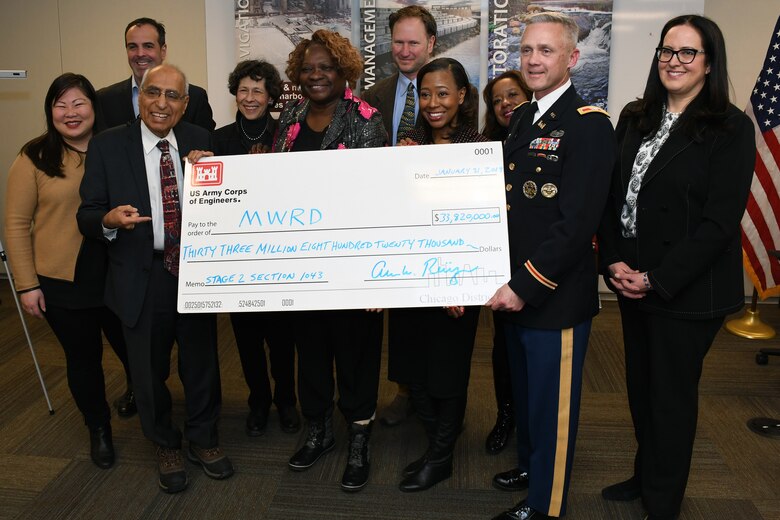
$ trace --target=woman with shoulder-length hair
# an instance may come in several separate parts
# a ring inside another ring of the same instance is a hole
[[[32,316],[46,319],[65,352],[68,386],[90,432],[91,459],[100,468],[110,468],[114,462],[110,410],[106,402],[104,375],[102,364],[103,331],[123,364],[127,368],[127,352],[119,320],[103,303],[107,258],[104,244],[96,240],[83,238],[77,227],[76,213],[80,203],[79,187],[84,174],[85,156],[95,121],[96,93],[90,82],[82,75],[66,73],[54,79],[45,97],[46,132],[24,145],[9,171],[5,207],[5,232],[8,254],[22,308]]]
[[[754,128],[747,116],[729,101],[725,43],[717,24],[699,15],[684,15],[666,22],[654,55],[644,95],[624,108],[617,127],[620,155],[613,174],[610,197],[599,234],[601,260],[609,286],[617,293],[623,328],[628,399],[638,445],[631,479],[605,488],[601,493],[607,500],[632,500],[641,497],[651,519],[677,518],[686,489],[697,423],[698,387],[703,361],[726,315],[744,307],[740,221],[746,206],[755,160]]]
[[[485,440],[485,449],[488,454],[498,454],[505,448],[515,427],[514,405],[512,396],[511,379],[504,326],[504,311],[492,311],[494,329],[492,355],[492,364],[497,411],[496,422]],[[508,70],[488,81],[482,94],[487,109],[485,113],[485,122],[481,133],[490,140],[505,141],[508,133],[509,122],[516,108],[529,102],[533,94],[527,85],[519,70]]]
[[[426,433],[428,447],[422,456],[405,467],[399,489],[405,492],[423,491],[449,478],[453,470],[453,453],[465,416],[471,360],[480,311],[480,306],[391,309],[389,316],[389,343],[388,370],[392,379],[409,387],[411,400]],[[478,94],[461,63],[451,58],[438,58],[423,66],[416,76],[422,125],[402,135],[398,146],[480,142],[488,140],[477,131]]]
[[[319,458],[335,446],[332,419],[334,391],[334,364],[338,389],[338,406],[349,425],[348,461],[341,482],[343,491],[358,491],[368,483],[370,464],[368,446],[377,403],[383,326],[381,314],[359,309],[302,312],[294,313],[295,338],[298,351],[299,397],[302,413],[308,422],[308,433],[305,443],[289,460],[289,468],[295,471],[303,471],[313,466]],[[347,38],[329,30],[318,30],[308,39],[303,39],[289,55],[286,73],[292,82],[300,86],[302,99],[288,102],[279,119],[279,128],[274,146],[274,152],[290,152],[378,147],[387,145],[387,136],[379,112],[351,92],[362,72],[362,57]]]

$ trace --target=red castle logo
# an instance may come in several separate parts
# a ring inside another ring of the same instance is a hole
[[[223,174],[223,162],[199,162],[193,166],[192,186],[214,186],[222,184]]]

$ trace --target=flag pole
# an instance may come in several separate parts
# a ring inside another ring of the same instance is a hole
[[[726,330],[737,336],[749,339],[772,339],[775,335],[775,330],[770,326],[761,321],[757,308],[758,298],[758,290],[754,288],[750,307],[741,318],[732,319],[725,324]]]

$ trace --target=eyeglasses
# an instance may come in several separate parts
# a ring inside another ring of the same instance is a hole
[[[676,51],[666,47],[660,47],[656,49],[656,56],[659,61],[665,63],[670,62],[674,56],[677,56],[679,62],[683,64],[689,64],[693,62],[697,54],[705,54],[704,50],[685,48]]]
[[[182,100],[187,96],[179,94],[176,90],[166,90],[164,91],[159,88],[155,87],[147,87],[142,90],[143,94],[147,96],[154,99],[158,99],[160,95],[164,95],[167,100],[173,102],[177,102]]]

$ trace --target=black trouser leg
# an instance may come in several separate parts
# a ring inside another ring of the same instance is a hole
[[[90,429],[102,426],[110,421],[110,410],[106,402],[104,375],[102,365],[102,355],[103,347],[100,329],[100,308],[74,310],[48,305],[45,315],[46,319],[63,348],[65,354],[68,385],[75,402],[84,417],[85,423]]]

